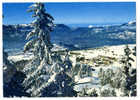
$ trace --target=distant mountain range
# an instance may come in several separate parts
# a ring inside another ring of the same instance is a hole
[[[91,48],[108,45],[112,45],[129,44],[135,44],[136,42],[136,21],[133,21],[119,25],[115,25],[97,26],[89,25],[89,27],[81,27],[73,28],[68,26],[64,24],[56,24],[56,25],[53,32],[51,33],[51,37],[52,43],[54,43],[65,47],[71,49],[80,49]],[[11,49],[22,48],[25,43],[27,42],[25,39],[27,34],[33,29],[30,25],[31,24],[22,24],[18,25],[3,25],[3,40],[4,48],[7,49]]]

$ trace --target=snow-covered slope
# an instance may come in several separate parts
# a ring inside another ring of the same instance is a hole
[[[81,78],[77,76],[74,77],[76,85],[75,84],[74,88],[76,91],[80,91],[84,88],[89,88],[89,90],[90,92],[90,88],[95,88],[97,91],[101,86],[99,84],[98,72],[99,72],[101,67],[102,68],[105,70],[109,69],[113,69],[115,71],[122,67],[122,63],[121,65],[120,61],[124,55],[124,51],[125,45],[119,45],[117,46],[106,46],[98,48],[89,49],[85,50],[76,50],[70,51],[70,60],[72,61],[72,65],[75,66],[76,64],[76,59],[79,58],[85,58],[80,60],[80,63],[89,65],[91,67],[94,69],[92,75],[92,77],[87,77]],[[13,61],[14,62],[25,60],[29,60],[34,56],[30,53],[26,53],[26,54],[21,53],[21,54],[10,56],[9,55],[8,59]],[[131,63],[133,68],[136,68],[136,57],[132,55],[131,56],[134,60],[135,61]],[[59,50],[63,50],[66,49],[62,47],[55,44],[54,50],[58,50],[57,49],[60,48]],[[129,45],[129,46],[131,50],[136,46],[135,44],[133,45]],[[111,88],[108,85],[103,88]],[[119,96],[119,93],[118,94]]]

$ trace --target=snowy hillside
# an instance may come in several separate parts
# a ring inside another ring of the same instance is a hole
[[[105,70],[112,69],[114,71],[118,71],[122,66],[122,64],[120,62],[122,58],[124,55],[124,51],[125,45],[119,45],[117,46],[107,46],[93,49],[81,50],[76,50],[70,51],[70,59],[72,62],[73,66],[75,66],[77,62],[76,59],[79,58],[80,63],[83,64],[90,66],[93,70],[92,73],[92,77],[88,77],[80,78],[77,76],[74,77],[77,85],[74,86],[74,89],[77,91],[82,91],[82,89],[86,88],[90,89],[87,91],[91,92],[93,88],[99,91],[101,87],[103,88],[112,88],[109,85],[102,87],[100,84],[99,76],[98,75],[101,67],[102,68]],[[31,53],[27,53],[25,54],[21,53],[21,54],[10,56],[7,58],[11,61],[15,62],[19,62],[32,59],[33,55]],[[132,55],[131,56],[134,60],[134,62],[131,62],[133,68],[136,68],[136,57]],[[131,50],[137,45],[129,45],[129,46]],[[65,49],[57,49],[60,50],[60,51]],[[116,92],[119,92],[119,91],[120,90],[116,90]],[[116,95],[120,96],[120,94],[119,93]],[[16,68],[19,69],[23,69],[21,68]],[[54,49],[58,47],[56,45],[56,47]],[[61,55],[63,56],[63,52]]]

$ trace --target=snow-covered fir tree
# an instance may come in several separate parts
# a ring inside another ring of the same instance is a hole
[[[33,17],[37,18],[32,22],[32,26],[35,28],[27,35],[27,39],[30,39],[30,41],[26,43],[25,48],[24,46],[24,51],[32,51],[34,55],[34,56],[31,62],[27,65],[26,66],[23,71],[24,71],[27,77],[24,81],[23,84],[29,94],[30,92],[31,96],[35,96],[33,97],[40,96],[44,96],[42,97],[49,96],[75,96],[76,92],[73,89],[72,85],[72,78],[69,74],[69,72],[71,69],[72,65],[69,59],[68,50],[64,60],[62,60],[61,56],[56,52],[57,53],[53,53],[51,50],[51,49],[53,46],[50,41],[50,33],[53,29],[54,26],[53,21],[54,20],[52,16],[49,14],[45,12],[45,8],[43,3],[36,3],[31,6],[29,11],[32,12],[33,12]],[[56,88],[52,88],[52,86],[54,87]]]
[[[132,67],[131,61],[132,62],[134,62],[134,59],[129,55],[133,54],[135,57],[136,55],[136,48],[134,48],[135,52],[133,53],[131,50],[127,44],[124,50],[125,55],[124,56],[121,62],[123,63],[123,72],[125,80],[124,83],[122,87],[123,87],[122,90],[124,94],[122,95],[125,96],[136,96],[136,69]]]
[[[64,59],[62,60],[61,56],[57,53],[59,52],[52,54],[52,59],[53,63],[51,67],[51,72],[54,73],[55,77],[54,75],[54,81],[53,81],[41,92],[43,93],[42,96],[44,97],[48,96],[46,97],[55,97],[53,96],[61,97],[68,96],[72,97],[73,96],[77,96],[77,92],[73,89],[74,81],[72,75],[71,76],[72,70],[72,63],[69,58],[69,53],[66,49],[66,53]]]
[[[54,25],[53,22],[54,19],[53,18],[50,14],[46,13],[45,9],[44,4],[40,3],[36,3],[32,5],[31,5],[29,10],[27,11],[32,12],[33,12],[33,15],[31,16],[35,17],[35,19],[32,23],[31,25],[32,25],[34,29],[27,35],[26,39],[30,39],[30,41],[26,43],[26,44],[24,47],[24,52],[33,50],[32,51],[34,55],[34,56],[31,62],[26,66],[25,67],[23,71],[24,71],[27,76],[23,83],[24,87],[28,90],[26,91],[32,95],[30,96],[39,96],[41,95],[40,90],[41,92],[41,89],[45,88],[47,84],[51,74],[50,70],[51,68],[52,62],[51,55],[51,51],[52,45],[50,41],[50,33],[52,30]]]
[[[133,68],[131,71],[131,82],[132,86],[131,84],[131,90],[130,95],[133,96],[137,96],[137,85],[136,81],[137,73],[136,68]],[[133,49],[133,55],[136,56],[136,45]]]
[[[90,66],[87,64],[83,64],[79,61],[86,59],[83,57],[77,57],[76,59],[76,63],[72,70],[73,77],[76,76],[78,76],[80,78],[89,77],[87,76],[92,76],[92,72],[94,69]]]

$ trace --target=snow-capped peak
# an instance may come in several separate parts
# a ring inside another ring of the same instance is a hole
[[[89,25],[88,28],[93,28],[93,25]]]
[[[132,20],[134,21],[129,21],[128,24],[132,24],[136,23],[136,20]]]
[[[21,24],[21,26],[29,26],[31,24]]]

